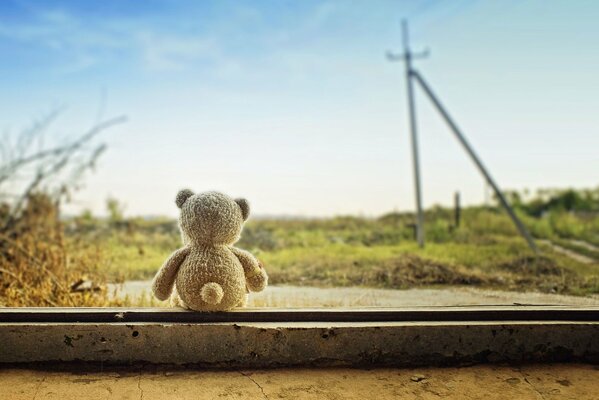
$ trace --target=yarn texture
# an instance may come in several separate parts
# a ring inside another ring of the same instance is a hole
[[[175,204],[181,209],[179,223],[184,246],[176,251],[167,259],[154,278],[152,288],[154,296],[160,300],[170,299],[170,305],[198,311],[223,311],[245,306],[247,302],[247,293],[261,291],[267,286],[268,277],[261,263],[249,252],[233,247],[233,244],[239,240],[243,225],[249,216],[249,203],[244,199],[233,199],[226,195],[218,192],[209,192],[194,194],[190,189],[184,189],[177,194]]]

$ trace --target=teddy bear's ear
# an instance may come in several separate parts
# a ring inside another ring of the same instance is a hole
[[[247,200],[242,198],[237,198],[239,199],[235,199],[235,201],[239,206],[241,210],[244,221],[248,219],[250,211],[250,209],[249,204]]]
[[[189,197],[190,197],[194,194],[191,190],[187,189],[182,189],[184,190],[179,191],[176,197],[176,198],[175,202],[178,208],[181,208]]]

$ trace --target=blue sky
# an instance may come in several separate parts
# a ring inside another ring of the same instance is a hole
[[[431,47],[431,57],[416,64],[447,106],[501,186],[508,188],[593,187],[599,184],[599,5],[593,1],[253,1],[150,1],[140,2],[10,1],[0,1],[0,127],[14,133],[57,105],[67,106],[47,139],[58,142],[87,128],[100,117],[127,114],[129,122],[104,133],[102,140],[110,148],[68,208],[69,213],[88,208],[100,214],[109,195],[124,201],[128,214],[176,214],[173,199],[178,189],[186,186],[198,191],[214,189],[249,198],[256,214],[289,214],[312,215],[356,214],[375,215],[394,209],[413,209],[412,177],[402,64],[386,62],[384,52],[401,47],[399,19],[410,17],[413,48]],[[417,95],[425,205],[449,204],[457,189],[466,203],[483,202],[484,182],[420,91]]]

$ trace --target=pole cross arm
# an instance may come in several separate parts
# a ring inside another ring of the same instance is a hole
[[[418,52],[400,53],[396,53],[389,51],[385,53],[387,60],[392,62],[403,61],[408,57],[413,60],[418,59],[424,59],[430,57],[430,51],[427,47],[425,50]]]

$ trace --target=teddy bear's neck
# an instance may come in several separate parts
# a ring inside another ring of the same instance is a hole
[[[213,240],[202,240],[197,238],[193,238],[183,232],[181,234],[182,241],[184,246],[199,247],[216,247],[227,246],[231,246],[235,243],[221,242],[216,242]]]

